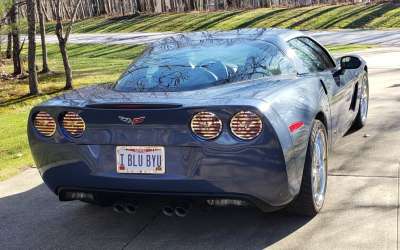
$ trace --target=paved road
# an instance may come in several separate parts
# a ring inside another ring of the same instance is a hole
[[[400,30],[351,30],[345,29],[347,30],[333,31],[315,31],[305,32],[316,38],[320,42],[326,45],[339,44],[369,44],[389,46],[400,46]]]
[[[314,37],[324,45],[341,44],[370,44],[390,46],[400,46],[400,30],[359,30],[345,29],[347,30],[333,31],[308,31],[306,32]],[[175,34],[170,32],[160,33],[135,32],[131,33],[107,33],[85,34],[71,34],[69,42],[72,43],[84,44],[89,43],[114,44],[141,44],[151,42]],[[47,35],[47,43],[57,43],[57,38],[53,35]],[[39,36],[37,41],[40,41]]]
[[[330,159],[329,184],[326,203],[323,212],[313,219],[292,216],[282,213],[264,214],[254,209],[212,209],[207,211],[195,208],[186,218],[167,217],[160,215],[157,207],[151,206],[141,207],[137,215],[131,216],[113,213],[110,208],[99,208],[77,202],[60,203],[42,182],[35,169],[30,169],[15,177],[0,184],[0,249],[35,249],[39,248],[54,249],[63,248],[118,249],[259,249],[268,247],[274,249],[397,249],[399,236],[399,207],[400,97],[400,48],[384,48],[362,53],[370,65],[370,82],[371,102],[368,125],[363,129],[346,136],[337,146]]]

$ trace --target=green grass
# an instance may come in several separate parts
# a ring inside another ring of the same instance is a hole
[[[118,18],[102,17],[93,18],[77,22],[74,26],[74,32],[80,33],[99,32],[152,32],[173,31],[178,32],[182,31],[213,30],[226,30],[242,28],[253,28],[260,27],[264,28],[273,27],[297,29],[303,30],[324,29],[363,28],[371,28],[375,29],[388,28],[400,28],[400,5],[389,3],[367,5],[363,4],[351,5],[336,5],[316,6],[286,9],[284,8],[263,8],[251,10],[208,12],[194,13],[176,13],[119,17]],[[54,31],[54,25],[49,24],[48,29]]]
[[[54,73],[40,76],[40,88],[42,95],[34,97],[25,96],[28,91],[28,87],[27,80],[13,81],[8,81],[0,80],[0,180],[3,180],[20,172],[21,170],[33,165],[33,162],[28,145],[26,131],[27,118],[31,107],[63,92],[64,80],[62,61],[56,45],[48,45],[50,66]],[[131,61],[143,51],[144,46],[134,46],[114,45],[110,46],[100,45],[74,45],[70,44],[69,49],[70,60],[73,70],[75,88],[91,84],[97,83],[114,82]],[[11,72],[11,67],[8,63],[6,70]],[[38,65],[42,65],[39,60]]]
[[[64,80],[62,62],[56,45],[48,45],[50,66],[54,73],[49,75],[40,75],[40,89],[43,95],[32,97],[26,96],[28,89],[27,80],[13,81],[0,81],[0,180],[3,180],[18,173],[22,170],[33,165],[33,160],[31,156],[27,140],[26,131],[27,118],[31,107],[63,92]],[[109,82],[115,81],[129,63],[143,51],[144,46],[107,45],[95,45],[91,44],[81,45],[71,45],[69,47],[69,55],[73,69],[74,81],[74,85],[76,88],[91,84]],[[372,47],[367,45],[329,46],[328,49],[334,53],[338,53],[366,49]],[[11,73],[10,61],[5,69]],[[39,60],[38,65],[42,65]],[[25,50],[23,55],[26,56]]]
[[[351,52],[360,51],[368,49],[375,48],[376,46],[377,45],[359,44],[352,44],[350,45],[330,45],[326,46],[330,53],[335,54],[339,54]]]

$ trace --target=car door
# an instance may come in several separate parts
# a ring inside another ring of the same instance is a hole
[[[326,90],[330,102],[332,131],[334,135],[332,138],[334,140],[345,132],[348,117],[346,113],[347,101],[348,95],[349,95],[347,86],[343,84],[340,78],[334,75],[336,66],[331,56],[327,53],[325,49],[313,40],[307,37],[299,37],[288,41],[289,45],[302,63],[306,71],[305,74],[310,74],[318,78]]]
[[[343,99],[344,106],[342,111],[346,117],[343,126],[343,133],[346,133],[351,126],[357,114],[358,110],[356,105],[358,96],[358,84],[357,86],[358,80],[358,76],[357,71],[349,69],[351,70],[346,70],[338,71],[334,72],[334,76],[336,81],[340,84],[343,92],[345,93]],[[337,62],[340,63],[340,61]]]

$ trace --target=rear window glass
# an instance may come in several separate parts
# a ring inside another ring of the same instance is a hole
[[[127,71],[122,75],[115,85],[115,89],[121,91],[137,92],[182,91],[200,89],[223,84],[261,78],[264,77],[296,73],[290,61],[277,47],[270,43],[258,40],[234,39],[215,39],[204,41],[192,41],[186,46],[168,46],[168,44],[160,45],[150,50],[129,67]]]

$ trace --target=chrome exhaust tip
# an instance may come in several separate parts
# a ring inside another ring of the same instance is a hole
[[[164,206],[162,209],[162,213],[166,216],[170,217],[174,215],[174,208],[172,206],[166,205],[168,206]]]
[[[177,206],[176,206],[174,211],[175,215],[182,218],[182,217],[186,217],[189,211],[191,204],[189,203],[182,203]]]
[[[188,212],[188,210],[184,207],[179,206],[177,207],[176,207],[174,211],[176,216],[180,217],[182,218],[187,216]]]
[[[128,214],[131,214],[132,215],[136,213],[137,211],[137,205],[130,203],[125,203],[123,207],[125,212]]]
[[[113,211],[117,213],[121,213],[125,212],[125,208],[123,204],[121,203],[115,203],[113,206]]]

